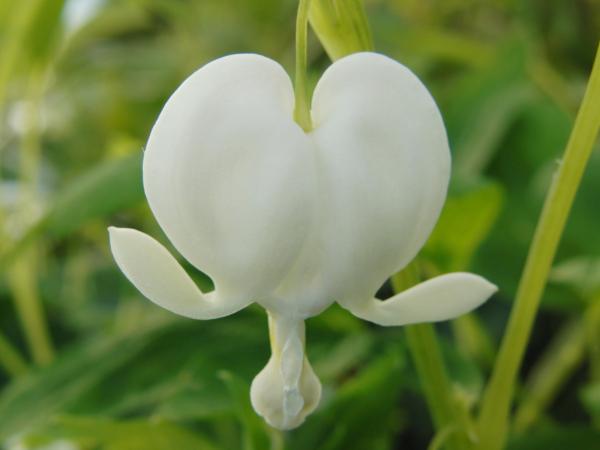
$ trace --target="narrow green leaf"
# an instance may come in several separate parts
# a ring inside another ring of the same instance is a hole
[[[34,445],[39,441],[50,440],[53,436],[60,440],[81,441],[85,442],[86,448],[92,445],[103,450],[165,450],[169,449],[198,450],[213,450],[217,448],[200,435],[174,423],[162,421],[140,420],[115,421],[110,419],[66,416],[54,420],[46,433],[42,432],[30,437],[25,441],[29,445]]]
[[[143,349],[148,340],[139,338],[139,334],[126,338],[96,340],[83,344],[72,350],[64,353],[50,365],[17,380],[6,388],[0,397],[0,442],[14,435],[21,434],[45,422],[77,399],[111,372],[123,364]]]

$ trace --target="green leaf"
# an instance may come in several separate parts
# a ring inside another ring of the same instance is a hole
[[[35,10],[26,40],[22,43],[22,47],[28,51],[32,62],[37,62],[46,63],[58,40],[61,30],[61,14],[66,0],[43,0]]]

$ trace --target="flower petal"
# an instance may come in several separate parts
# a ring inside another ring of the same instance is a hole
[[[293,92],[289,78],[280,65],[266,57],[250,54],[237,54],[218,59],[197,70],[178,88],[165,105],[151,133],[144,156],[144,187],[150,206],[160,225],[179,252],[194,265],[212,277],[215,283],[234,287],[254,298],[266,297],[290,269],[301,248],[313,216],[312,209],[315,186],[312,144],[306,134],[293,120]]]
[[[154,303],[177,314],[194,319],[214,319],[232,314],[251,303],[247,297],[243,298],[230,297],[223,295],[225,291],[218,285],[216,290],[208,294],[203,294],[167,249],[151,237],[134,229],[110,227],[109,231],[111,250],[117,264],[122,271],[138,290]]]
[[[385,56],[373,53],[358,53],[338,60],[325,73],[315,89],[312,110],[315,127],[312,136],[318,148],[318,175],[321,192],[319,196],[322,230],[320,239],[322,284],[330,289],[329,296],[348,301],[370,298],[390,275],[405,266],[417,253],[430,233],[438,217],[446,195],[450,168],[450,155],[442,117],[431,95],[417,77],[404,66]]]
[[[493,293],[497,291],[497,287],[480,276],[468,273],[458,272],[436,277],[421,283],[384,301],[373,298],[369,301],[357,303],[353,302],[348,303],[340,302],[342,306],[348,309],[357,317],[385,326],[395,326],[426,322],[434,322],[452,319],[468,312],[476,308],[486,301]]]
[[[251,401],[254,409],[260,415],[272,426],[279,429],[292,429],[302,424],[307,416],[317,407],[321,394],[321,385],[305,354],[305,326],[302,320],[285,317],[269,312],[269,324],[272,354],[267,364],[255,378],[251,386]]]

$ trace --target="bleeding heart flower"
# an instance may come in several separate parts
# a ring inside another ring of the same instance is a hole
[[[374,295],[387,278],[407,265],[415,256],[431,232],[445,200],[450,171],[450,155],[443,121],[434,100],[418,78],[402,65],[377,53],[357,53],[334,62],[317,84],[312,101],[313,130],[307,133],[293,121],[294,96],[290,80],[280,64],[255,54],[230,55],[212,62],[191,75],[168,100],[150,135],[143,161],[144,186],[150,207],[172,244],[188,261],[211,277],[216,289],[207,294],[201,292],[171,254],[152,237],[132,229],[110,228],[111,248],[118,266],[137,288],[153,302],[180,315],[197,319],[212,319],[232,314],[254,301],[269,311],[272,357],[253,382],[251,392],[252,405],[271,425],[284,429],[298,427],[319,402],[321,386],[305,355],[304,320],[323,311],[335,301],[360,318],[386,326],[447,320],[467,312],[483,303],[497,288],[479,276],[467,273],[453,273],[433,278],[381,302]]]

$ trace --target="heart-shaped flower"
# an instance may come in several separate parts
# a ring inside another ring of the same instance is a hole
[[[497,288],[479,276],[467,273],[453,273],[433,278],[382,302],[374,295],[387,278],[407,265],[415,256],[431,232],[445,200],[450,172],[450,155],[443,121],[434,100],[419,79],[401,64],[377,53],[357,53],[334,62],[318,82],[312,100],[313,129],[307,133],[293,121],[294,95],[290,79],[278,63],[255,54],[232,55],[213,61],[192,74],[170,97],[153,128],[144,154],[143,175],[145,192],[154,215],[173,245],[188,261],[211,277],[216,287],[209,295],[201,292],[171,254],[153,238],[136,230],[110,228],[111,248],[117,264],[134,285],[153,302],[180,315],[197,319],[211,319],[229,315],[255,301],[269,311],[272,357],[252,383],[251,398],[255,409],[273,426],[285,429],[298,426],[319,402],[321,386],[304,354],[304,320],[321,312],[335,301],[360,318],[386,326],[445,320],[470,311],[486,300]]]

